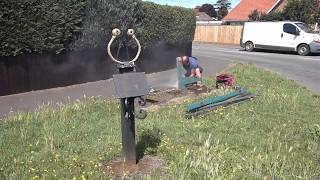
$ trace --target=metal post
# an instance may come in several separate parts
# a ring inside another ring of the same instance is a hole
[[[120,99],[121,107],[121,123],[122,141],[122,145],[124,160],[125,164],[136,164],[137,162],[136,146],[135,137],[135,125],[134,104],[135,98],[140,97],[147,94],[149,91],[145,74],[136,72],[134,63],[138,58],[142,49],[138,40],[134,34],[134,30],[129,29],[127,34],[135,40],[138,45],[138,50],[137,54],[133,60],[125,62],[119,61],[118,59],[114,58],[111,52],[111,45],[117,36],[118,37],[122,32],[118,29],[114,29],[112,32],[113,36],[108,44],[108,53],[111,59],[118,64],[118,68],[119,74],[113,76],[114,78],[115,89],[117,94]]]
[[[127,98],[122,98],[120,99],[121,107],[121,121],[122,141],[122,147],[124,159],[124,162],[128,164],[136,164],[137,160],[136,156],[136,152],[135,131],[135,127],[134,106],[134,101],[135,97],[129,97]],[[119,67],[118,65],[119,72],[120,74],[134,72],[134,66],[130,66],[120,65]]]
[[[135,128],[134,107],[134,98],[123,98],[119,101],[121,101],[121,121],[122,141],[122,146],[124,158],[124,162],[131,164],[135,164],[137,162],[136,155],[136,151],[135,132]]]

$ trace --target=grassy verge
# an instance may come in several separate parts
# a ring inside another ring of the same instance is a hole
[[[179,105],[162,109],[158,112],[150,113],[147,119],[137,123],[138,148],[140,153],[158,155],[167,161],[169,173],[167,179],[191,179],[234,178],[257,179],[264,178],[271,179],[275,178],[286,179],[320,179],[320,98],[312,96],[309,91],[293,82],[285,79],[276,74],[259,69],[251,65],[237,65],[228,70],[237,77],[237,83],[260,95],[257,99],[231,108],[218,110],[205,117],[186,120],[182,117],[185,105]],[[121,154],[121,148],[119,106],[118,102],[92,99],[86,101],[70,104],[54,109],[49,107],[45,107],[34,113],[24,114],[8,117],[0,122],[0,179],[50,179],[54,178],[63,179],[104,179],[105,175],[101,172],[103,162],[113,159]]]

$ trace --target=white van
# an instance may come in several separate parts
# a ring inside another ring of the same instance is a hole
[[[305,24],[301,22],[246,22],[243,29],[242,36],[240,41],[240,45],[245,48],[246,51],[252,51],[255,49],[267,49],[289,51],[294,51],[301,55],[307,55],[311,53],[320,53],[320,36],[310,32]]]

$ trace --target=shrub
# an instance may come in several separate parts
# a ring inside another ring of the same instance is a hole
[[[0,2],[0,56],[6,56],[22,54],[22,53],[35,51],[36,52],[48,51],[60,53],[64,49],[66,44],[72,41],[74,35],[76,35],[80,33],[82,22],[82,13],[85,6],[85,0],[27,0],[5,0]]]
[[[310,24],[314,23],[317,19],[319,14],[320,9],[318,0],[289,0],[287,5],[285,7],[283,14],[286,19],[294,21],[301,21]]]
[[[144,12],[142,33],[140,38],[145,46],[152,43],[160,41],[165,41],[170,43],[181,42],[189,42],[193,41],[196,23],[195,15],[192,10],[180,7],[175,7],[164,5],[159,5],[149,2],[143,3],[143,12]]]
[[[250,20],[261,21],[281,21],[285,20],[298,21],[307,22],[305,23],[311,24],[315,23],[320,16],[320,9],[319,2],[316,0],[289,0],[285,7],[282,11],[277,11],[266,14],[257,10],[252,11],[249,17]]]
[[[253,21],[257,21],[261,20],[261,18],[262,12],[261,12],[256,9],[254,10],[250,13],[248,17],[249,19],[249,20]]]
[[[111,30],[116,27],[126,30],[129,28],[133,28],[137,30],[139,38],[145,47],[157,41],[178,42],[192,41],[195,28],[195,15],[191,9],[176,7],[164,6],[138,0],[45,0],[18,0],[12,1],[10,0],[0,1],[0,56],[14,56],[28,52],[50,52],[60,53],[66,50],[80,50],[86,48],[92,48],[105,46],[110,37]]]
[[[283,13],[280,11],[270,12],[272,13],[267,14],[257,10],[256,8],[255,10],[251,12],[252,13],[248,16],[249,18],[249,20],[254,21],[278,21],[285,20],[283,16]]]
[[[81,35],[72,45],[72,49],[77,50],[88,48],[93,48],[98,47],[105,46],[111,37],[111,30],[115,28],[119,28],[123,31],[126,31],[128,28],[141,29],[142,19],[143,15],[141,7],[142,7],[142,2],[137,0],[88,0],[88,2],[85,11],[84,23],[82,29]]]

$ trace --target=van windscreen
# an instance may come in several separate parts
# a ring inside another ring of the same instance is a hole
[[[310,33],[314,32],[312,30],[312,28],[311,28],[307,25],[304,23],[295,23],[295,25],[296,25],[305,32]]]

